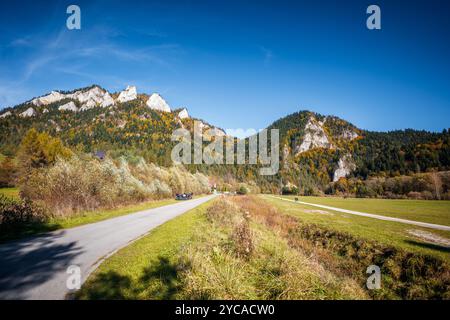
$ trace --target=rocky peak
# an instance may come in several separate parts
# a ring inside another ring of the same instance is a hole
[[[68,94],[64,94],[56,91],[53,91],[49,94],[45,96],[37,98],[32,100],[32,103],[37,106],[48,105],[52,103],[60,101],[64,99],[71,99],[79,101],[82,104],[81,111],[90,109],[99,105],[102,107],[107,107],[113,105],[114,101],[110,95],[107,91],[102,89],[97,86],[95,86],[87,90],[79,90],[73,93]]]
[[[178,113],[178,117],[181,119],[189,118],[189,116],[188,112],[186,108],[184,108]]]
[[[301,144],[295,147],[295,153],[299,154],[314,148],[332,148],[332,145],[323,127],[323,122],[316,120],[312,115],[305,127],[305,134],[303,140]]]
[[[113,105],[114,101],[107,90],[103,90],[97,86],[95,86],[90,89],[86,91],[76,91],[75,93],[66,95],[67,98],[71,98],[77,100],[82,104],[81,111],[90,109],[98,105],[102,107],[107,107]]]
[[[32,103],[37,106],[46,105],[59,101],[65,98],[65,95],[61,93],[56,91],[52,91],[51,93],[45,96],[40,97],[32,100]]]
[[[125,102],[137,99],[137,90],[135,86],[127,86],[127,88],[118,95],[117,101],[122,102],[122,103]]]
[[[157,93],[153,93],[149,98],[146,103],[148,107],[154,110],[162,111],[167,112],[171,112],[171,110],[169,106],[165,100],[158,94]]]

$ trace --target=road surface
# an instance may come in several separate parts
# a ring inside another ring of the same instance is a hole
[[[273,198],[296,203],[301,204],[312,206],[325,209],[346,213],[354,215],[362,216],[376,219],[381,220],[390,221],[419,226],[421,227],[434,229],[439,230],[450,231],[450,226],[448,226],[417,221],[398,218],[379,215],[350,210],[334,207],[306,202],[301,201],[297,201],[281,197],[271,196]]]
[[[0,299],[64,299],[70,291],[66,283],[71,274],[67,273],[69,266],[79,266],[81,273],[81,282],[85,281],[90,273],[108,256],[145,234],[150,230],[210,200],[215,195],[181,202],[174,204],[152,209],[69,229],[60,230],[37,236],[0,245]]]

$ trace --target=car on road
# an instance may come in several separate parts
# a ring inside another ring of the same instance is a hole
[[[184,193],[180,194],[176,194],[176,195],[175,199],[178,200],[188,200],[192,199],[193,193]]]

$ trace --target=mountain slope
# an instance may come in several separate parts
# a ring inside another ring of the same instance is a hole
[[[308,111],[299,111],[276,121],[267,128],[280,130],[281,165],[279,173],[274,176],[259,176],[257,166],[193,165],[188,167],[218,177],[222,182],[239,181],[251,182],[262,190],[271,191],[279,190],[281,186],[291,184],[296,186],[304,193],[324,190],[333,182],[345,177],[364,179],[374,176],[389,176],[406,175],[433,170],[450,170],[450,136],[448,130],[438,133],[410,130],[387,132],[372,132],[360,129],[348,122],[333,116],[325,116]],[[32,127],[58,137],[68,146],[82,152],[106,151],[113,157],[121,155],[142,156],[149,161],[165,166],[173,165],[169,155],[175,143],[171,141],[172,131],[182,127],[192,131],[194,118],[190,117],[185,108],[172,109],[158,93],[149,95],[138,93],[137,88],[129,85],[123,92],[111,93],[96,84],[89,87],[68,91],[56,91],[0,112],[0,154],[14,156],[24,134]],[[202,120],[205,128],[213,126]]]

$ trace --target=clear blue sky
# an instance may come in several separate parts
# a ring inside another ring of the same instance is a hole
[[[412,128],[439,131],[450,125],[450,1],[405,1],[401,0],[379,1],[233,1],[229,0],[201,1],[35,1],[2,1],[0,12],[0,108],[11,106],[55,89],[68,90],[96,83],[112,91],[119,91],[129,84],[137,85],[139,92],[160,92],[173,108],[187,106],[191,114],[224,128],[263,128],[280,117],[299,110],[307,109],[324,114],[333,114],[350,121],[361,128],[373,130]],[[382,12],[382,31],[369,31],[366,27],[366,7],[371,4],[379,4]],[[82,29],[77,31],[66,30],[66,7],[71,4],[79,4],[82,15]]]

